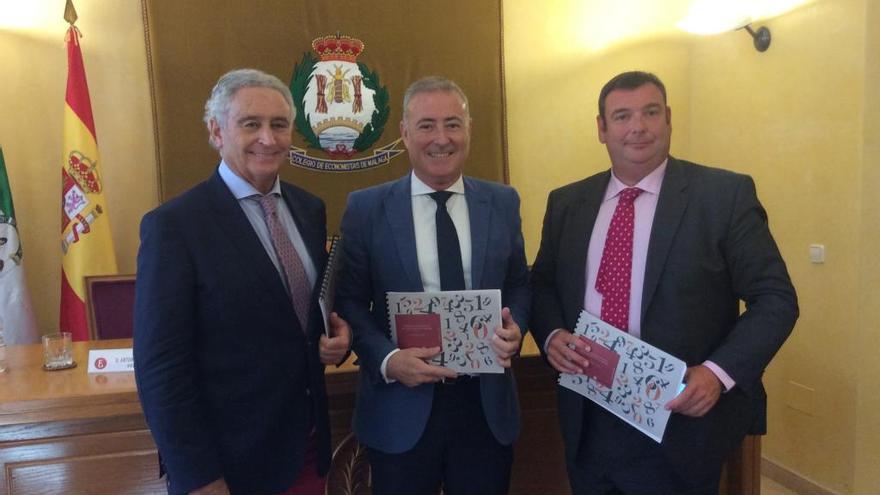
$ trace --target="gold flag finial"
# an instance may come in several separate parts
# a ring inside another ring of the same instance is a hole
[[[73,4],[72,0],[66,0],[66,2],[64,14],[64,18],[69,24],[73,25],[78,18],[75,8]]]

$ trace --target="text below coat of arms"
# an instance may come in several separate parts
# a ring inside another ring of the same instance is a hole
[[[300,63],[295,65],[290,87],[296,109],[295,128],[312,149],[320,150],[330,158],[309,156],[304,149],[291,145],[290,160],[293,165],[314,170],[333,172],[342,172],[368,169],[385,164],[404,151],[395,149],[400,140],[378,148],[371,148],[380,138],[390,115],[389,96],[386,87],[381,86],[378,74],[356,59],[364,50],[364,43],[360,40],[338,34],[316,38],[312,43],[315,54],[306,51]],[[373,156],[358,158],[352,156],[372,149]]]

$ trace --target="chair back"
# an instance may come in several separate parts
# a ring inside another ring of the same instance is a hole
[[[86,301],[89,323],[89,335],[91,340],[98,340],[131,338],[133,334],[133,312],[135,292],[135,275],[114,275],[110,276],[90,276],[85,278],[87,297]]]

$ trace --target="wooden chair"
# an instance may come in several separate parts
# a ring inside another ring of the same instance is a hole
[[[97,340],[131,338],[133,334],[133,310],[135,291],[135,275],[110,275],[106,276],[90,276],[85,278],[86,288],[86,304],[88,313],[89,333],[90,340]]]

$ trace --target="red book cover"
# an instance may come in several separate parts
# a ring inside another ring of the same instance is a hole
[[[620,355],[599,343],[580,336],[581,342],[591,347],[588,353],[580,347],[575,348],[578,353],[589,360],[589,366],[584,369],[584,373],[593,378],[599,383],[604,386],[610,388],[612,387],[615,374],[620,359]]]
[[[395,318],[398,348],[403,349],[414,347],[441,347],[441,320],[439,314],[396,314]]]

